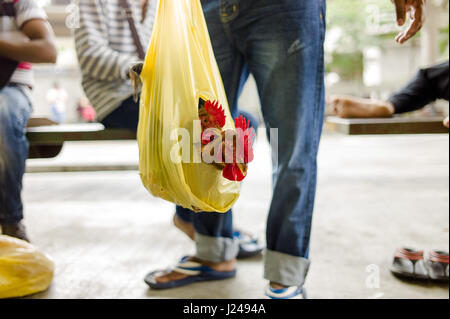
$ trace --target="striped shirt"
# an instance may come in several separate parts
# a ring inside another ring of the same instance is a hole
[[[6,40],[22,40],[26,41],[27,37],[21,30],[25,23],[31,20],[38,19],[46,20],[47,18],[45,11],[37,4],[35,0],[0,0],[0,38]],[[16,70],[11,77],[10,82],[25,85],[29,87],[33,87],[33,79],[32,64],[23,62],[18,65]]]
[[[132,95],[132,90],[128,76],[128,71],[131,64],[139,61],[137,49],[132,36],[129,25],[118,0],[79,0],[80,25],[74,32],[77,55],[82,73],[82,85],[87,96],[96,110],[98,119],[101,120],[115,110],[126,99]],[[128,0],[140,39],[144,48],[148,48],[156,12],[157,0],[149,0],[145,19],[142,23],[142,8],[140,0]]]

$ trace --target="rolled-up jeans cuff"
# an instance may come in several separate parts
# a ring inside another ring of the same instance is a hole
[[[227,261],[234,259],[237,255],[239,250],[239,245],[238,241],[232,238],[218,237],[213,237],[202,235],[196,232],[195,236],[196,246],[196,257],[203,260],[211,262],[216,263]]]
[[[310,263],[308,259],[266,249],[265,257],[264,278],[274,283],[277,283],[286,286],[303,286],[309,269]]]

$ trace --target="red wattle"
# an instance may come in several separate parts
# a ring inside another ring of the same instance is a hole
[[[239,168],[237,164],[227,164],[223,170],[223,177],[229,180],[234,181],[240,182],[246,177]]]

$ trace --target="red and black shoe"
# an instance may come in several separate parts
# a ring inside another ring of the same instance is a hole
[[[417,250],[409,248],[398,248],[395,253],[393,263],[390,269],[393,274],[399,277],[409,279],[428,280],[429,278],[427,269],[424,260],[424,252],[420,250]]]
[[[426,263],[430,280],[441,282],[449,282],[449,253],[442,251],[434,250],[429,253]]]
[[[406,248],[399,248],[395,253],[393,263],[390,270],[395,275],[402,278],[416,280],[425,280],[439,282],[449,282],[449,256],[448,252],[434,250],[429,253],[427,259],[425,260],[423,251]]]

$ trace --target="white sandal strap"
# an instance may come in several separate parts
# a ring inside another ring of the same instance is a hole
[[[192,261],[184,261],[186,262],[179,263],[174,269],[174,271],[184,274],[189,275],[197,275],[201,273],[201,271],[197,269],[203,266],[200,263]]]

